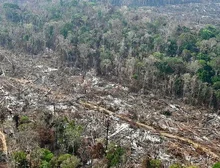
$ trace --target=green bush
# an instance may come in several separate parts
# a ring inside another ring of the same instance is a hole
[[[175,72],[174,71],[168,63],[169,62],[163,61],[159,62],[156,62],[155,65],[161,73],[167,74],[171,74]]]
[[[203,28],[199,31],[199,35],[202,39],[207,40],[213,37],[215,37],[216,32],[216,28],[210,25],[208,26],[205,27],[207,28]]]
[[[138,79],[138,74],[133,74],[132,78],[136,80]]]
[[[0,30],[0,45],[4,47],[10,48],[14,47],[12,45],[12,37],[10,36],[8,31],[6,30]]]
[[[218,81],[213,84],[213,88],[217,90],[220,89],[220,81]]]
[[[20,8],[17,4],[11,3],[4,3],[3,8],[7,8],[16,9],[20,10]]]
[[[108,166],[111,167],[117,166],[118,164],[122,162],[122,157],[125,152],[125,151],[122,147],[114,145],[111,145],[108,150],[106,157],[108,161]]]
[[[58,157],[54,157],[50,160],[49,164],[50,163],[51,168],[57,167],[62,168],[74,168],[78,167],[80,163],[80,159],[73,155],[67,154],[63,154]]]
[[[154,52],[153,55],[155,58],[162,60],[164,58],[164,54],[159,52]]]
[[[41,162],[40,168],[52,168],[49,162],[48,162],[44,160],[44,161]]]
[[[214,72],[211,66],[210,66],[206,64],[206,65],[201,68],[197,71],[197,74],[200,80],[204,81],[202,82],[212,83],[212,77],[214,76]]]
[[[21,116],[20,120],[20,124],[28,123],[30,121],[28,117],[29,116]]]
[[[199,168],[196,166],[190,166],[184,167],[186,166],[182,166],[179,164],[174,164],[169,167],[170,168]]]
[[[11,6],[4,6],[5,12],[5,16],[7,20],[12,22],[16,23],[20,22],[22,18],[19,7],[16,7],[18,6],[12,4]]]
[[[152,159],[154,160],[150,160],[150,168],[161,168],[162,166],[162,165],[161,161],[157,159]]]
[[[76,125],[74,121],[69,121],[66,119],[62,120],[58,120],[57,122],[56,129],[57,134],[57,138],[59,145],[65,146],[64,147],[66,151],[64,152],[66,153],[74,153],[79,147],[81,140],[81,134],[83,129],[80,125]]]
[[[73,27],[73,24],[69,23],[67,23],[61,28],[60,32],[64,37],[66,39],[68,35],[68,32],[72,31]]]
[[[58,158],[59,157],[53,157],[50,161],[49,163],[52,168],[55,168],[59,166],[57,162]]]
[[[60,168],[75,168],[79,166],[80,162],[79,158],[76,157],[76,156],[72,156],[68,158],[61,163]]]
[[[59,156],[57,160],[58,165],[59,165],[64,161],[71,157],[71,155],[69,154],[63,154]]]
[[[42,148],[41,150],[40,148],[40,152],[39,150],[41,160],[49,162],[53,157],[54,156],[52,152],[47,149]]]
[[[36,148],[36,149],[32,151],[31,156],[31,164],[33,167],[46,168],[50,168],[55,167],[51,165],[50,162],[54,157],[54,155],[50,150],[43,148]]]
[[[199,60],[203,60],[207,62],[211,60],[210,56],[206,54],[200,53],[195,57]]]
[[[13,153],[13,158],[16,166],[20,168],[28,168],[29,167],[28,162],[26,156],[28,155],[24,152],[22,151],[18,151]]]
[[[184,167],[179,164],[174,164],[169,167],[170,168],[182,168]]]
[[[156,159],[152,159],[148,157],[144,159],[142,163],[142,168],[159,168],[163,167],[163,166],[160,160]],[[174,168],[176,168],[175,166]]]
[[[220,162],[216,162],[218,163],[214,164],[212,168],[220,168]]]
[[[220,82],[220,76],[218,75],[216,75],[212,77],[212,81],[213,83],[218,82]]]

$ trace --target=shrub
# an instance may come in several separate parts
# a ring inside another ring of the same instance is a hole
[[[182,168],[184,167],[179,164],[174,164],[169,167],[170,168]]]
[[[138,79],[138,74],[133,74],[132,78],[136,80]]]
[[[201,38],[207,40],[213,37],[215,37],[215,36],[214,32],[208,29],[204,29],[204,28],[200,30],[199,34]]]
[[[4,4],[5,14],[7,20],[12,22],[16,23],[20,22],[22,18],[20,13],[20,9],[19,6],[15,5],[17,4],[12,4],[6,3],[8,4]]]
[[[159,52],[155,52],[154,54],[153,52],[153,56],[158,59],[162,60],[164,58],[164,54]]]
[[[58,166],[58,162],[57,164],[58,157],[53,157],[50,161],[49,163],[52,168],[57,168]]]
[[[20,120],[20,124],[28,123],[30,121],[28,117],[29,116],[21,116]]]
[[[27,154],[25,152],[21,151],[18,151],[13,153],[13,158],[15,162],[15,165],[20,168],[28,168],[28,162],[26,158]]]
[[[213,88],[217,90],[220,89],[220,81],[218,81],[213,84]]]
[[[218,163],[214,164],[212,168],[220,168],[220,162],[216,162]]]
[[[50,161],[51,162],[49,162],[51,167],[54,168],[60,167],[61,164],[66,160],[72,156],[69,154],[63,154],[57,157],[53,157]]]
[[[50,162],[54,157],[53,153],[50,150],[42,148],[37,148],[31,152],[31,166],[34,168],[52,168],[51,164],[50,163]]]
[[[150,160],[150,168],[161,168],[162,166],[162,165],[161,161],[157,159],[152,159],[154,160]]]
[[[160,62],[156,62],[155,65],[161,73],[170,74],[174,73],[174,70],[169,66],[168,62],[162,61]]]
[[[122,157],[125,152],[125,151],[122,147],[115,145],[111,146],[110,147],[108,150],[106,157],[108,161],[108,165],[109,167],[116,166],[122,161]]]
[[[81,134],[83,129],[80,125],[76,125],[74,121],[69,121],[66,119],[62,120],[55,121],[57,122],[56,128],[57,140],[59,142],[57,142],[60,146],[64,146],[65,152],[68,153],[72,153],[76,152],[79,147],[79,146],[81,142]]]
[[[156,159],[150,159],[148,156],[147,158],[143,160],[142,164],[142,168],[162,168],[162,164],[160,160]]]
[[[57,160],[58,165],[62,164],[62,162],[66,160],[72,156],[69,154],[62,154],[64,155],[60,155]]]
[[[79,166],[80,162],[79,158],[76,157],[76,156],[72,156],[68,158],[61,163],[60,168],[75,168]]]
[[[68,154],[63,154],[58,157],[54,157],[50,160],[49,164],[50,163],[51,168],[59,167],[60,168],[74,168],[78,167],[78,166],[80,163],[79,157],[78,159],[76,156]]]
[[[7,8],[16,9],[20,10],[19,6],[17,4],[11,3],[4,3],[3,8]]]
[[[48,162],[49,162],[53,157],[54,156],[52,152],[47,149],[41,148],[39,151],[41,160]]]
[[[44,160],[44,161],[41,162],[40,168],[52,168],[49,162],[48,162]]]
[[[218,75],[212,77],[212,81],[213,83],[218,82],[220,82],[220,76]]]

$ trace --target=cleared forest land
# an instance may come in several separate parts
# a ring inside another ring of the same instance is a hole
[[[108,4],[74,0],[72,1],[48,1],[13,3],[0,3],[0,46],[0,114],[1,130],[0,135],[1,163],[0,167],[35,168],[73,168],[81,167],[106,168],[115,167],[126,168],[130,167],[139,168],[209,168],[218,166],[220,157],[220,61],[220,52],[219,3],[204,3],[187,4],[156,7],[145,7],[133,8],[124,6],[120,7],[112,6]]]

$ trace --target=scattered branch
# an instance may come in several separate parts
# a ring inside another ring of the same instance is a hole
[[[145,130],[150,130],[158,132],[160,135],[165,137],[179,140],[187,143],[192,145],[195,149],[201,149],[202,151],[216,159],[219,159],[220,157],[219,155],[213,152],[208,148],[203,145],[193,141],[193,140],[175,135],[161,131],[157,131],[156,129],[152,127],[139,122],[135,122],[130,119],[129,118],[115,113],[104,108],[91,103],[81,101],[80,104],[87,108],[99,111],[100,112],[105,113],[105,114],[119,118],[124,121],[125,121],[129,123],[133,123],[140,128],[147,129]]]

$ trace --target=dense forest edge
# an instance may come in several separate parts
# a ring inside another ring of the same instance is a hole
[[[112,5],[121,6],[125,5],[133,7],[144,6],[155,6],[172,5],[178,4],[195,3],[201,3],[205,2],[206,3],[219,2],[219,0],[125,0],[108,0],[104,1],[100,0],[89,0],[92,2],[103,2],[108,3]]]
[[[120,1],[90,1],[68,0],[52,1],[48,0],[35,3],[23,2],[14,3],[0,2],[0,46],[4,49],[9,50],[16,54],[28,54],[33,58],[45,53],[48,59],[56,57],[55,69],[68,67],[77,69],[83,74],[94,68],[96,75],[108,80],[116,82],[129,88],[129,92],[147,95],[153,93],[162,97],[181,101],[186,104],[210,109],[215,114],[220,114],[220,24],[201,23],[198,19],[194,25],[190,23],[177,23],[175,19],[166,15],[160,15],[155,8],[141,7],[136,6],[158,6],[168,4],[176,4],[176,1],[144,1],[129,1],[127,5]],[[79,157],[86,151],[81,147],[89,142],[82,141],[83,127],[65,117],[61,118],[54,118],[44,113],[39,113],[38,119],[44,122],[37,130],[41,148],[36,148],[31,152],[23,150],[17,151],[11,154],[12,166],[20,168],[65,168],[86,167],[88,159]],[[103,142],[97,142],[90,151],[90,157],[95,159],[104,157],[103,163],[97,164],[97,168],[106,166],[107,168],[120,166],[125,159],[126,149],[113,143],[107,148]],[[30,131],[36,127],[27,116],[23,115],[16,124],[17,129]],[[146,157],[141,164],[142,168],[162,168],[163,164],[160,160]],[[12,69],[11,77],[20,77],[21,74],[17,70],[17,64],[10,61]],[[196,168],[196,166],[185,166],[173,163],[169,168]],[[0,76],[7,76],[7,72],[0,66]],[[218,161],[212,168],[219,168],[220,164]],[[1,160],[5,161],[5,157],[2,153]],[[194,0],[195,3],[204,1]],[[6,109],[1,108],[1,113]],[[189,1],[181,1],[182,4]],[[78,149],[83,150],[79,154]],[[14,121],[18,120],[15,115]],[[31,144],[30,149],[35,145]]]
[[[1,16],[0,45],[5,48],[22,52],[26,52],[35,55],[47,50],[47,52],[56,52],[60,57],[61,64],[67,66],[73,66],[81,69],[85,71],[91,68],[95,68],[98,74],[112,78],[117,75],[119,82],[129,85],[136,91],[141,90],[145,93],[150,89],[167,96],[183,99],[184,102],[196,105],[201,105],[212,107],[214,111],[218,111],[220,103],[220,66],[220,30],[218,25],[206,25],[198,29],[177,25],[166,17],[152,18],[147,17],[149,11],[139,10],[125,8],[119,9],[113,6],[109,7],[101,6],[94,2],[64,1],[57,3],[48,3],[39,4],[39,8],[25,7],[10,3],[5,3],[1,5]]]

